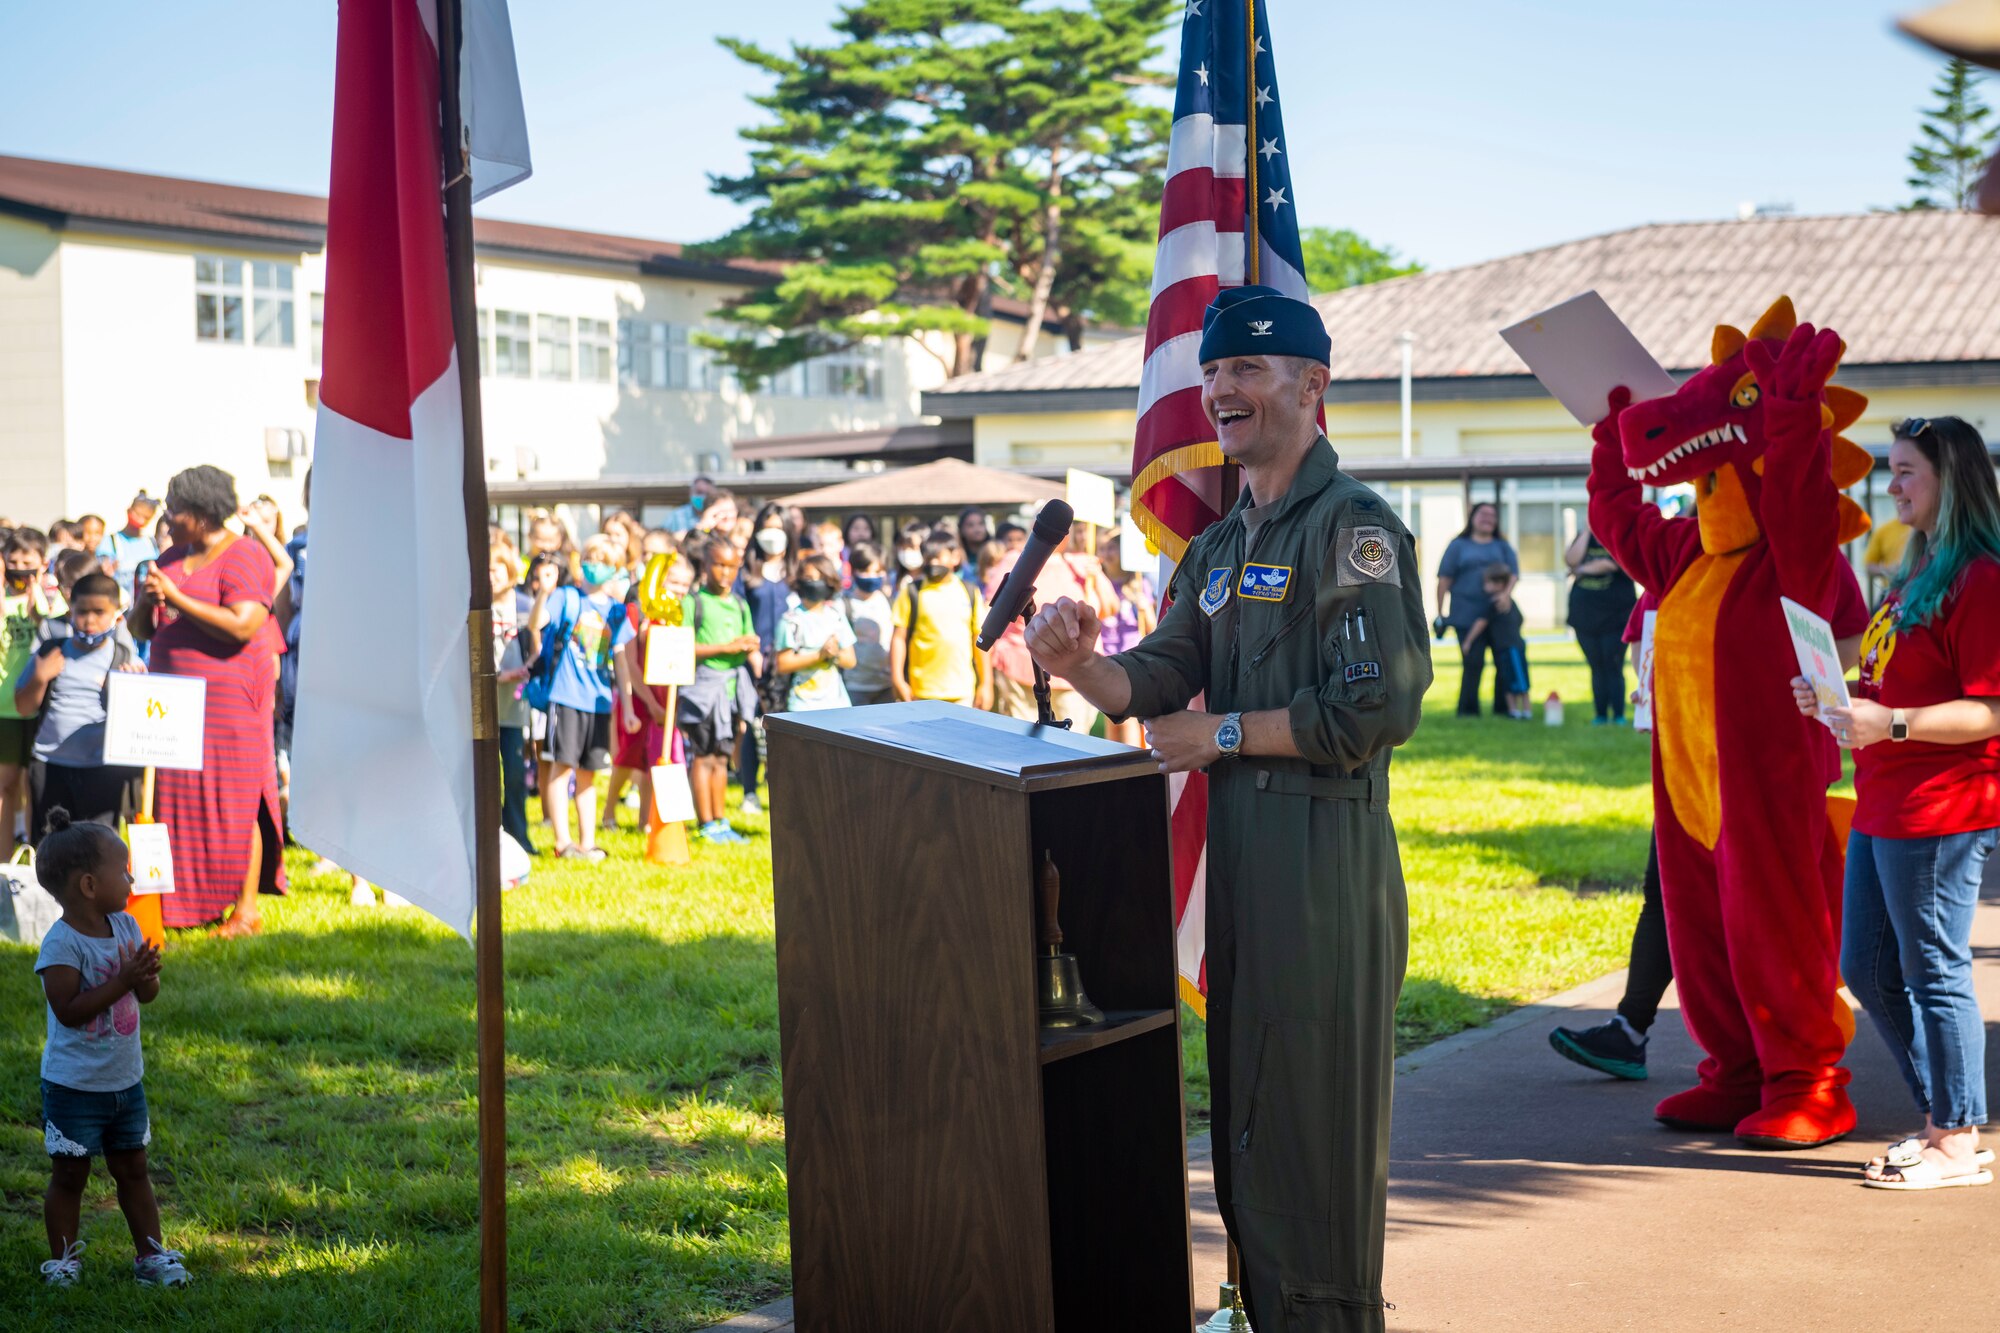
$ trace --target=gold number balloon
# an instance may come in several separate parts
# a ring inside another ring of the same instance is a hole
[[[683,613],[681,600],[668,592],[668,574],[680,556],[670,552],[660,552],[650,557],[642,574],[639,601],[642,612],[649,622],[676,627],[682,623]]]

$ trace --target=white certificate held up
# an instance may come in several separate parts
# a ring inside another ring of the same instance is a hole
[[[1571,299],[1501,330],[1501,335],[1548,390],[1581,424],[1594,425],[1607,415],[1609,393],[1621,385],[1631,390],[1634,403],[1675,393],[1676,383],[1594,290]]]
[[[1829,710],[1847,708],[1850,704],[1838,647],[1829,623],[1810,610],[1788,598],[1780,598],[1791,636],[1800,673],[1811,682],[1817,698],[1822,723]]]
[[[206,682],[203,678],[115,671],[107,676],[104,762],[108,765],[195,770],[203,768]]]
[[[1658,611],[1649,609],[1642,618],[1642,632],[1635,664],[1637,683],[1633,705],[1633,727],[1635,731],[1648,732],[1653,730],[1653,699],[1655,636]]]

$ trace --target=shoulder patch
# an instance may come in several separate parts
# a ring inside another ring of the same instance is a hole
[[[1397,581],[1397,542],[1388,529],[1375,525],[1341,526],[1336,532],[1337,586],[1355,586],[1368,583]]]
[[[1199,608],[1207,615],[1212,617],[1223,608],[1229,597],[1234,566],[1213,568],[1208,572],[1203,589],[1198,600]]]

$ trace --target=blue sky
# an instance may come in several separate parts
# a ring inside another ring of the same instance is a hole
[[[1436,267],[1468,263],[1644,222],[1732,216],[1742,201],[1790,203],[1803,213],[1860,211],[1906,199],[1904,158],[1939,60],[1890,30],[1890,0],[1676,1],[1671,7],[1542,0],[1269,0],[1302,221],[1349,227]],[[0,151],[287,189],[323,191],[327,170],[336,7],[332,0],[186,0],[170,5],[115,0],[99,4],[13,5],[0,21],[8,75],[0,81]],[[481,207],[497,216],[676,240],[710,238],[739,218],[735,206],[706,193],[706,174],[744,165],[735,130],[759,115],[745,98],[764,82],[713,45],[719,32],[779,45],[824,36],[835,0],[744,0],[730,6],[684,0],[511,0],[536,165],[535,178]]]

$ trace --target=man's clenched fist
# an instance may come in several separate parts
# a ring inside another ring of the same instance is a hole
[[[1063,596],[1037,612],[1026,629],[1025,642],[1037,662],[1054,677],[1069,677],[1094,655],[1101,628],[1100,618],[1092,606]]]

